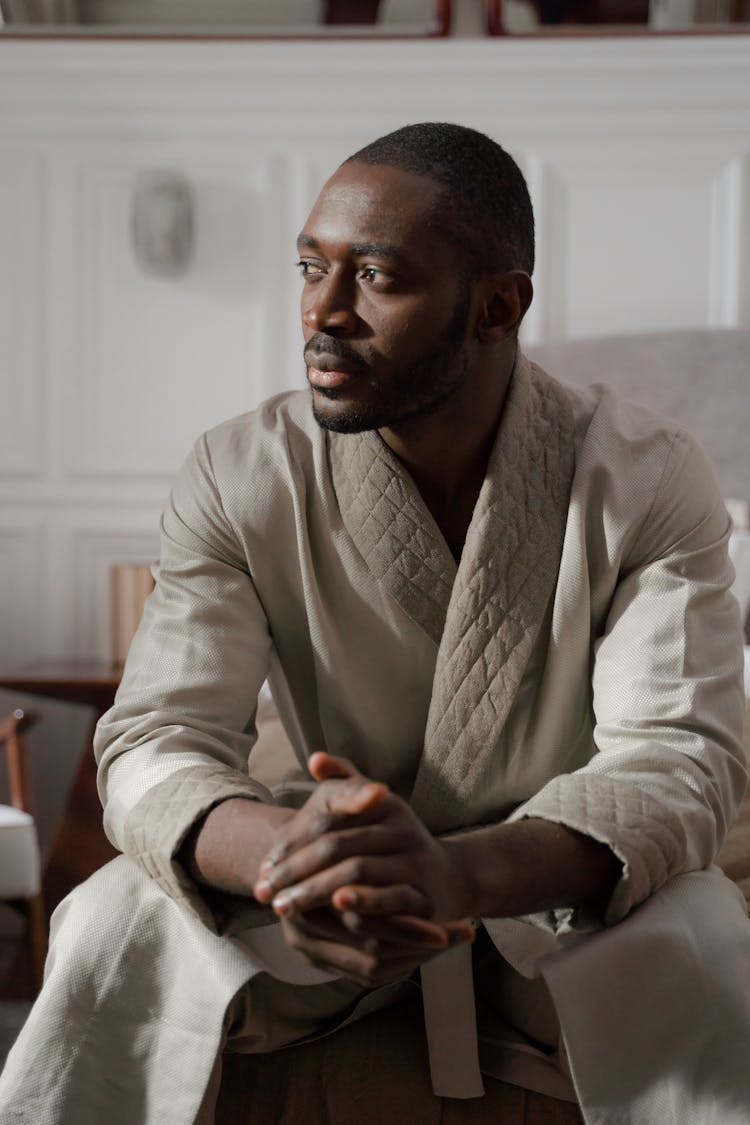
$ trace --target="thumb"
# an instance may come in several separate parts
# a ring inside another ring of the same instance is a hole
[[[363,783],[354,793],[350,792],[342,793],[336,801],[337,811],[351,815],[360,814],[378,805],[389,791],[388,786],[381,782],[369,781],[349,760],[322,752],[315,752],[308,761],[308,769],[316,781],[358,779]]]
[[[348,760],[342,757],[337,757],[324,752],[315,752],[308,761],[308,769],[312,776],[318,781],[340,778],[348,778],[361,776],[355,766]]]

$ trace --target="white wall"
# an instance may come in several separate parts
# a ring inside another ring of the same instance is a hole
[[[528,176],[537,211],[539,242],[537,297],[528,322],[528,341],[687,326],[750,324],[750,37],[348,43],[49,43],[0,40],[0,652],[3,663],[59,656],[107,657],[109,563],[149,559],[157,551],[157,521],[172,475],[200,430],[302,380],[292,242],[318,187],[339,160],[372,137],[408,121],[447,118],[490,132],[515,154]],[[131,191],[139,170],[177,168],[191,179],[197,198],[195,258],[184,278],[150,279],[135,265],[130,238]]]

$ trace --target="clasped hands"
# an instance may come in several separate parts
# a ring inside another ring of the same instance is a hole
[[[348,760],[317,752],[310,758],[309,771],[319,783],[305,805],[276,833],[273,845],[261,864],[253,892],[259,902],[271,905],[280,918],[287,943],[313,965],[372,986],[403,978],[426,960],[455,945],[473,941],[475,927],[466,919],[468,900],[465,874],[456,847],[431,835],[408,806],[385,785],[362,776]]]

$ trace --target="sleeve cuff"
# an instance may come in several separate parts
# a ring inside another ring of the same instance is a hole
[[[630,911],[683,869],[687,850],[684,829],[678,816],[633,783],[621,779],[581,772],[555,777],[539,793],[517,808],[509,819],[539,818],[563,825],[608,846],[623,865],[623,872],[604,911],[604,926],[611,926],[625,918]],[[528,919],[558,935],[570,930],[589,931],[601,927],[602,918],[592,910],[581,907],[559,909]]]
[[[123,850],[139,864],[169,896],[196,915],[213,933],[218,932],[217,918],[200,889],[175,857],[192,826],[223,800],[239,797],[276,804],[273,795],[261,784],[227,767],[208,764],[204,766],[193,766],[177,771],[153,788],[134,806],[127,819]]]

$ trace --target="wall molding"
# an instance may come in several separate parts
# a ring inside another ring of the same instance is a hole
[[[239,131],[273,136],[283,118],[290,129],[311,104],[333,115],[324,122],[327,137],[350,134],[353,119],[362,119],[362,135],[370,135],[369,121],[395,117],[433,117],[436,107],[456,118],[488,107],[497,127],[507,115],[527,128],[555,113],[582,116],[603,135],[618,133],[628,121],[658,134],[661,115],[670,114],[675,131],[692,130],[719,111],[723,129],[745,129],[750,101],[747,78],[750,55],[750,35],[735,35],[554,39],[439,40],[420,42],[222,42],[32,41],[0,39],[0,121],[11,130],[23,111],[23,132],[54,119],[68,133],[84,123],[109,118],[111,126],[144,135],[160,131],[168,119],[193,136],[210,119],[212,132],[227,134]]]
[[[16,513],[13,517],[0,513],[0,584],[3,594],[0,610],[0,635],[2,639],[2,659],[5,666],[22,664],[36,656],[43,641],[45,629],[45,605],[41,570],[45,547],[45,528],[42,520],[36,515]]]
[[[47,162],[45,152],[36,146],[7,143],[0,138],[0,242],[3,264],[0,268],[0,400],[4,405],[0,413],[0,474],[30,480],[41,477],[45,468],[45,441],[48,423],[45,396],[47,313],[46,255],[48,229],[46,212]]]

